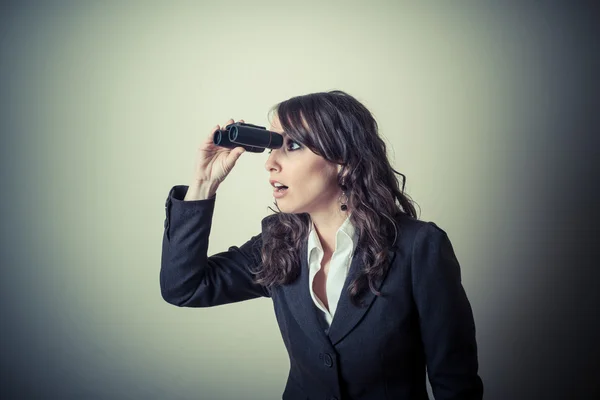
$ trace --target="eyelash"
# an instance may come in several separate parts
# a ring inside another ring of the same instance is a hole
[[[302,147],[296,142],[291,140],[289,141],[288,142],[288,146],[291,143],[296,144],[298,147],[294,149],[290,149],[288,148],[289,151],[293,151],[298,150]]]
[[[296,144],[298,147],[293,149],[287,148],[288,151],[293,151],[300,150],[302,147],[296,142],[292,140],[288,140],[287,142],[288,146],[290,143]],[[271,154],[272,150],[273,149],[269,150],[268,154]]]

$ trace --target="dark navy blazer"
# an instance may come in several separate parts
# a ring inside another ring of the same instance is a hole
[[[167,197],[160,276],[161,295],[168,303],[182,307],[207,307],[236,302],[264,296],[272,298],[276,316],[290,359],[290,371],[282,399],[374,399],[417,400],[428,399],[426,388],[426,367],[435,400],[482,399],[483,385],[478,373],[478,363],[474,321],[471,307],[461,283],[460,267],[447,234],[434,223],[421,221],[404,215],[397,222],[399,229],[396,244],[389,249],[390,267],[387,274],[377,285],[381,297],[369,292],[361,298],[367,306],[357,308],[350,301],[345,289],[361,267],[360,257],[354,256],[331,326],[328,330],[309,294],[306,240],[301,253],[301,274],[295,282],[268,290],[254,283],[251,271],[259,268],[262,233],[253,237],[240,247],[234,246],[225,251],[208,257],[207,252],[215,199],[183,202],[188,186],[174,186]],[[263,232],[266,224],[274,222],[274,215],[262,219]]]

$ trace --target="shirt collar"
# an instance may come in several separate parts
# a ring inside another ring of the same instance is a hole
[[[350,220],[350,213],[336,233],[336,247],[345,246],[351,246],[353,251],[358,243],[358,238],[355,227]],[[323,249],[312,220],[310,222],[310,230],[308,240],[308,248],[309,256],[314,249],[318,249],[323,253]]]

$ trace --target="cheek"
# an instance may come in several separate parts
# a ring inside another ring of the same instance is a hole
[[[330,167],[321,165],[314,165],[304,174],[305,178],[300,180],[301,186],[312,193],[321,193],[336,192],[336,181],[335,176],[332,176],[332,172]]]
[[[286,165],[287,174],[294,179],[290,181],[289,187],[293,185],[297,190],[296,194],[301,195],[315,196],[315,194],[326,194],[330,192],[337,193],[337,168],[319,157],[313,157],[309,155],[303,156]]]

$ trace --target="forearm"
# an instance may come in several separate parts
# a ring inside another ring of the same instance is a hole
[[[166,219],[163,237],[160,277],[161,292],[164,300],[171,304],[184,307],[207,307],[236,302],[263,296],[269,296],[268,290],[255,282],[253,273],[260,263],[260,235],[255,236],[240,247],[232,246],[226,251],[208,257],[207,253],[215,203],[215,197],[209,199],[193,201],[184,201],[186,186],[175,186],[166,203]]]
[[[215,198],[203,200],[192,203],[182,200],[182,193],[186,188],[182,186],[176,186],[167,201],[165,230],[163,236],[160,278],[161,293],[165,301],[175,305],[182,306],[202,287],[201,281],[205,278],[208,266],[207,259],[208,244],[215,202]],[[189,189],[185,196],[188,197]]]

